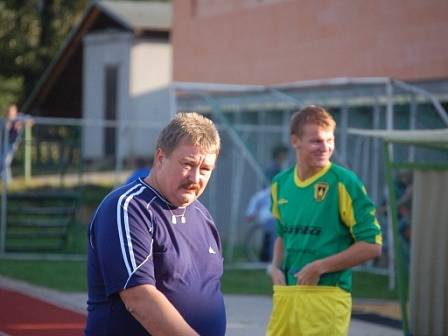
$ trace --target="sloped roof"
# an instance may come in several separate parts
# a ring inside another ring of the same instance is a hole
[[[113,1],[102,1],[95,4],[111,17],[115,19],[123,25],[133,30],[160,30],[165,31],[170,29],[171,25],[171,7],[170,3],[152,2]]]
[[[51,63],[47,67],[30,95],[26,100],[21,108],[22,112],[27,113],[32,113],[37,106],[41,106],[42,103],[54,89],[58,87],[56,84],[65,70],[75,63],[76,69],[72,70],[70,81],[65,84],[73,86],[74,81],[73,76],[79,76],[82,71],[80,58],[82,58],[82,39],[84,35],[94,30],[105,29],[109,28],[129,31],[137,35],[164,34],[164,36],[169,36],[171,24],[171,3],[162,2],[109,1],[108,1],[99,1],[91,4],[85,11],[78,25],[72,30],[59,51]],[[78,100],[76,109],[80,109],[80,105],[81,95],[79,86],[82,84],[77,83],[76,88],[71,88],[71,97],[78,95]],[[60,99],[63,101],[69,101],[60,95],[56,94],[52,98],[53,101]]]

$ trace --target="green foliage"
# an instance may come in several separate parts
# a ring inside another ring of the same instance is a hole
[[[7,107],[18,101],[18,97],[21,95],[21,91],[23,86],[23,77],[13,77],[7,78],[3,76],[0,76],[0,117],[3,117],[4,110],[6,113]]]
[[[6,104],[23,100],[31,91],[38,79],[61,46],[70,31],[81,15],[89,0],[70,1],[66,0],[8,0],[0,2],[0,60],[0,74],[0,88],[11,80],[20,83],[20,91],[16,88],[5,95],[3,91],[0,91],[0,108],[4,110]]]

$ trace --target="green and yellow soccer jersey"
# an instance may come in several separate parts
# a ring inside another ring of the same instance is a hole
[[[331,163],[317,174],[302,182],[297,176],[296,168],[292,168],[276,176],[272,185],[272,212],[277,221],[276,232],[283,240],[284,247],[283,264],[287,285],[294,285],[297,281],[294,275],[310,262],[333,255],[345,250],[355,242],[360,241],[371,243],[382,244],[381,230],[375,215],[375,206],[369,198],[363,185],[354,173],[338,165]],[[337,272],[324,274],[320,277],[319,285],[339,286],[345,290],[351,291],[351,271],[348,269]]]

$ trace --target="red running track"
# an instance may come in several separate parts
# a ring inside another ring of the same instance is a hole
[[[85,316],[67,309],[61,308],[55,305],[12,291],[0,289],[0,336],[79,336],[83,335],[85,323]]]

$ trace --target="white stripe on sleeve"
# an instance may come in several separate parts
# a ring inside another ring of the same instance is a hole
[[[126,252],[126,248],[124,243],[123,234],[122,230],[123,230],[122,226],[121,211],[122,207],[121,205],[125,199],[131,193],[137,188],[142,186],[138,184],[139,185],[136,185],[132,188],[128,190],[123,194],[120,197],[118,201],[117,208],[117,228],[118,230],[121,249],[123,259],[129,275],[132,273]],[[127,235],[125,232],[125,236],[127,237]],[[134,263],[135,265],[135,260]]]
[[[141,187],[137,192],[133,193],[127,197],[125,202],[124,205],[124,217],[125,235],[127,240],[130,259],[132,266],[132,271],[134,271],[137,267],[133,251],[132,242],[129,226],[128,207],[129,204],[133,197],[137,195],[141,194],[146,187],[145,186],[141,186]]]

